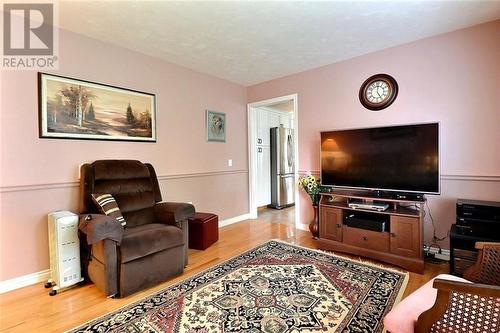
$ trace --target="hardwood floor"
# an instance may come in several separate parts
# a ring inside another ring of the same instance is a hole
[[[290,208],[281,211],[271,210],[261,210],[257,220],[248,220],[221,228],[219,241],[205,251],[190,250],[189,257],[189,263],[183,275],[155,287],[123,299],[108,299],[91,284],[74,288],[51,297],[41,283],[0,295],[0,332],[59,332],[69,329],[131,303],[225,260],[252,248],[270,239],[280,239],[310,248],[317,248],[308,231],[296,230],[292,225],[294,209]],[[405,296],[438,274],[448,272],[448,265],[426,264],[424,274],[411,273]],[[358,257],[348,256],[355,259]]]

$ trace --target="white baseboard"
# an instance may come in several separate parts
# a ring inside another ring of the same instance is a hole
[[[308,225],[304,224],[297,224],[296,227],[297,229],[305,231],[309,231]]]
[[[41,282],[46,281],[50,278],[50,268],[45,270],[25,275],[15,278],[8,280],[0,281],[0,294],[1,294],[17,289]]]
[[[41,282],[46,281],[50,278],[50,268],[42,271],[29,274],[8,280],[0,281],[0,294]],[[249,213],[219,221],[219,228],[226,226],[252,218],[252,214]]]
[[[219,221],[219,228],[232,224],[246,220],[252,218],[252,215],[250,213],[246,213],[248,214],[245,214],[227,219]]]

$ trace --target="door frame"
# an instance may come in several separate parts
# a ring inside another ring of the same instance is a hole
[[[299,172],[299,151],[298,147],[299,137],[298,125],[299,127],[298,116],[298,94],[292,94],[250,103],[247,104],[247,120],[248,125],[247,129],[248,133],[248,159],[249,181],[249,210],[250,218],[257,219],[257,207],[255,203],[256,194],[256,172],[257,167],[256,148],[257,144],[254,129],[256,125],[256,110],[257,108],[288,101],[293,100],[294,132],[294,145],[295,167],[294,175],[295,179],[298,180]],[[300,204],[299,202],[300,198],[297,180],[295,183],[295,226],[300,227]]]

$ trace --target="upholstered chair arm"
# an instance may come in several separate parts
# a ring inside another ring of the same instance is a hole
[[[185,257],[184,265],[187,266],[188,262],[189,231],[189,226],[188,219],[194,217],[195,209],[193,205],[187,203],[165,202],[160,202],[155,205],[155,216],[160,222],[169,224],[174,225],[178,227],[182,230],[183,234],[184,249]]]
[[[88,274],[90,278],[98,287],[101,290],[109,297],[114,297],[119,295],[119,288],[118,284],[119,278],[119,248],[116,242],[106,239],[92,245],[92,257],[88,267]]]
[[[119,222],[114,218],[103,214],[80,214],[79,228],[81,240],[80,246],[83,246],[82,251],[82,261],[84,269],[83,273],[86,278],[90,278],[107,296],[115,297],[118,293],[118,247],[121,243],[123,235],[123,228]]]
[[[159,222],[178,226],[178,227],[182,228],[181,222],[193,217],[195,212],[195,209],[193,205],[187,203],[169,202],[158,202],[154,207],[155,217]]]
[[[119,222],[113,217],[108,216],[103,214],[81,214],[79,220],[79,229],[82,233],[86,235],[87,244],[91,245],[103,240],[110,240],[116,242],[119,246],[122,240],[123,234],[123,228]]]
[[[443,332],[449,332],[446,328],[452,327],[459,331],[468,331],[487,332],[489,327],[487,323],[492,322],[498,307],[497,303],[500,296],[500,287],[481,284],[476,284],[440,279],[436,279],[433,284],[433,287],[438,290],[437,297],[433,307],[421,314],[418,318],[415,333],[434,332],[438,333]]]

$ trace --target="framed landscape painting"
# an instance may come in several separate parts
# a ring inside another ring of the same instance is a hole
[[[39,133],[41,138],[89,139],[100,140],[142,141],[156,142],[156,95],[123,88],[43,73],[39,73]]]
[[[206,110],[206,121],[207,141],[220,142],[226,142],[226,120],[225,113],[216,112],[208,110]]]

